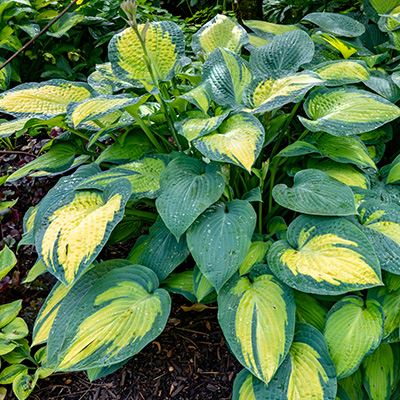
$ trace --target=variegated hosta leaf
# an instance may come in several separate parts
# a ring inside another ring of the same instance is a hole
[[[220,290],[223,285],[238,269],[244,260],[251,244],[251,238],[254,231],[256,220],[256,216],[253,207],[246,201],[236,199],[226,205],[220,202],[212,206],[207,210],[192,224],[187,233],[188,246],[198,266],[201,271],[218,291]]]
[[[91,189],[104,190],[107,185],[121,178],[128,179],[132,186],[131,200],[139,198],[156,198],[158,195],[160,187],[159,179],[162,172],[165,168],[167,159],[163,157],[153,156],[149,156],[137,161],[120,165],[98,173],[94,175],[82,182],[77,187],[77,189]]]
[[[356,206],[352,190],[345,184],[331,177],[324,172],[314,169],[304,169],[295,174],[293,186],[290,188],[283,184],[276,185],[272,191],[272,195],[275,201],[282,206],[298,212],[311,215],[332,216],[343,216],[357,214]]]
[[[9,64],[0,70],[0,91],[3,91],[8,89],[10,83],[11,77],[11,64]],[[0,65],[1,65],[6,61],[4,58],[0,57]]]
[[[237,377],[234,384],[233,393],[233,400],[264,400],[268,399],[281,400],[334,400],[337,388],[337,381],[335,367],[329,355],[327,346],[323,336],[313,327],[305,323],[296,323],[296,330],[293,342],[288,355],[268,385],[258,379],[247,371],[243,370]]]
[[[275,242],[269,251],[267,257],[269,266],[274,275],[290,286],[303,292],[332,295],[345,293],[352,290],[368,288],[382,285],[380,267],[373,248],[364,234],[350,222],[343,218],[314,217],[301,215],[290,224],[287,233],[287,240]]]
[[[88,165],[84,165],[78,168],[75,172],[68,176],[61,178],[46,195],[35,208],[35,210],[31,213],[35,215],[27,219],[26,227],[31,226],[31,229],[33,240],[43,221],[44,215],[50,207],[54,206],[55,203],[60,202],[72,192],[79,184],[81,182],[100,171],[100,167],[94,163]]]
[[[191,45],[194,53],[197,55],[201,52],[204,57],[206,57],[218,48],[225,48],[235,53],[239,54],[242,46],[248,42],[248,35],[244,28],[228,17],[224,15],[218,15],[208,22],[193,35],[192,41]]]
[[[339,60],[335,61],[330,61],[319,64],[313,68],[313,71],[317,73],[321,78],[325,80],[325,86],[338,86],[346,84],[352,84],[369,80],[370,75],[366,65],[363,61],[343,60]]]
[[[373,299],[379,302],[382,307],[385,316],[383,333],[382,338],[383,343],[399,342],[400,340],[399,334],[400,320],[400,288],[393,290],[386,286],[378,288],[375,288],[368,291],[368,299]]]
[[[170,273],[174,271],[176,267],[183,263],[189,254],[189,251],[186,240],[186,236],[183,236],[178,243],[176,239],[172,233],[168,229],[160,218],[157,220],[150,229],[148,237],[141,243],[140,242],[136,252],[134,247],[131,253],[128,257],[132,262],[136,262],[148,267],[154,271],[161,282],[168,277]]]
[[[400,98],[400,88],[396,85],[394,83],[391,78],[388,74],[378,70],[374,70],[370,72],[370,76],[369,80],[362,82],[368,87],[391,102],[396,103]]]
[[[345,137],[335,136],[328,134],[322,134],[320,133],[312,136],[315,141],[315,144],[321,154],[332,159],[333,160],[342,163],[349,163],[354,164],[360,167],[372,168],[377,169],[376,165],[371,158],[366,147],[361,140],[356,137],[347,136]]]
[[[152,148],[151,144],[143,132],[138,131],[134,131],[133,133],[124,138],[124,140],[122,144],[118,142],[113,143],[113,144],[105,149],[96,160],[97,165],[106,162],[116,164],[123,164],[132,161],[138,160],[148,152]]]
[[[63,172],[69,169],[74,162],[77,149],[73,143],[69,142],[59,142],[54,144],[48,152],[42,155],[11,174],[7,181],[10,182],[17,180],[25,176],[34,171],[41,170],[52,173],[56,173]]]
[[[149,25],[145,35],[145,42],[147,53],[153,72],[155,79],[162,81],[170,79],[174,76],[176,67],[179,61],[184,55],[184,37],[180,28],[174,23],[170,21],[163,21],[159,22],[153,22]],[[112,70],[116,77],[123,81],[138,81],[142,83],[151,83],[152,79],[144,60],[145,55],[139,40],[132,28],[128,28],[123,31],[112,38],[109,44],[109,58],[111,62]],[[141,35],[145,25],[141,24],[138,28]]]
[[[228,117],[229,113],[224,114],[212,117],[207,116],[203,118],[191,118],[176,122],[175,126],[179,134],[183,136],[190,142],[193,140],[209,134],[217,130],[224,120]]]
[[[78,191],[70,193],[65,197],[51,205],[44,213],[42,223],[35,237],[35,241],[40,259],[51,273],[68,286],[74,282],[90,265],[105,244],[113,229],[123,217],[125,205],[132,191],[132,187],[128,180],[122,179],[112,183],[106,187],[103,193],[96,191]]]
[[[57,172],[49,172],[44,170],[40,170],[35,172],[31,172],[28,176],[32,178],[43,177],[53,177],[71,170],[81,165],[87,161],[89,160],[90,156],[88,155],[82,155],[75,157],[75,158],[70,166],[65,170]]]
[[[48,119],[57,115],[66,113],[67,107],[70,102],[79,102],[92,96],[93,92],[89,85],[82,83],[72,83],[68,81],[60,80],[50,80],[50,81],[39,83],[29,83],[23,84],[0,94],[0,111],[14,116],[20,118],[37,118]]]
[[[350,39],[345,40],[340,38],[335,37],[335,36],[328,33],[324,33],[319,31],[312,36],[313,40],[318,44],[327,45],[328,48],[332,48],[338,50],[346,60],[351,56],[358,51],[362,49],[362,45],[358,42]]]
[[[378,169],[371,158],[367,148],[361,140],[354,136],[341,137],[337,137],[330,134],[319,133],[307,138],[303,141],[298,141],[288,146],[279,153],[278,156],[285,157],[291,157],[314,153],[318,153],[323,156],[328,157],[332,160],[344,164],[352,163],[359,167],[371,168]]]
[[[390,167],[386,182],[390,184],[394,184],[392,183],[399,184],[400,182],[400,155],[395,158],[395,160],[391,163]]]
[[[46,342],[49,336],[50,330],[60,306],[61,303],[72,287],[72,286],[67,287],[62,282],[58,282],[47,297],[43,305],[40,310],[35,322],[32,335],[32,347],[42,343]]]
[[[297,26],[291,25],[276,24],[260,20],[247,20],[242,22],[256,34],[261,37],[268,39],[272,39],[275,35],[279,35],[286,32],[299,29]]]
[[[107,262],[113,264],[114,268],[109,268],[98,280],[78,280],[74,287],[63,300],[52,328],[56,339],[60,342],[58,355],[57,370],[65,371],[89,369],[117,363],[136,354],[148,343],[161,333],[166,323],[170,309],[170,299],[168,293],[162,289],[158,289],[158,279],[152,271],[144,266],[132,264],[124,260],[115,260]],[[61,321],[68,306],[63,309],[63,304],[68,302],[79,289],[81,293],[75,303],[75,307],[68,317],[68,323],[60,328]],[[49,354],[53,355],[51,345],[49,345]],[[95,269],[103,268],[104,263],[99,265]]]
[[[180,95],[179,98],[183,98],[193,104],[200,109],[206,114],[211,102],[211,85],[207,82],[203,82],[189,91],[185,93]]]
[[[365,32],[365,28],[363,24],[350,17],[346,15],[342,15],[337,13],[323,12],[314,12],[306,15],[301,21],[307,21],[315,24],[325,31],[333,34],[338,36],[351,37],[349,38],[361,36]]]
[[[272,79],[255,79],[247,86],[243,94],[245,106],[249,108],[245,111],[256,113],[261,113],[267,111],[271,111],[284,105],[292,102],[296,103],[300,101],[305,94],[312,88],[323,84],[325,81],[314,72],[308,71],[304,71],[293,75],[276,80]]]
[[[255,241],[252,242],[245,259],[239,268],[239,274],[244,275],[248,273],[255,264],[262,263],[267,252],[271,245],[271,241],[263,242],[265,241]]]
[[[253,282],[247,277],[240,277],[236,274],[220,291],[218,297],[218,319],[230,348],[240,363],[248,369],[258,378],[268,384],[287,354],[293,339],[295,322],[295,304],[292,290],[281,283],[273,275],[262,275],[255,277]]]
[[[218,105],[227,105],[233,107],[238,104],[241,104],[243,100],[243,93],[246,86],[252,81],[252,74],[246,61],[230,50],[222,48],[218,48],[211,53],[204,64],[202,72],[202,81],[210,83],[212,94],[212,98]]]
[[[269,79],[276,79],[286,77],[296,72],[301,65],[308,63],[312,60],[314,53],[314,44],[308,34],[301,30],[292,30],[276,36],[266,45],[253,50],[250,57],[250,66],[256,75]]]
[[[206,301],[211,293],[215,293],[213,285],[210,282],[200,270],[196,265],[193,272],[193,291],[196,298],[197,302]]]
[[[216,132],[201,137],[193,141],[193,145],[205,156],[214,161],[222,161],[234,164],[246,169],[250,172],[252,166],[260,153],[264,140],[264,129],[260,122],[253,116],[244,112],[240,112],[231,116],[221,124]]]
[[[225,187],[225,182],[220,169],[219,165],[214,163],[206,164],[201,161],[191,157],[177,157],[170,163],[160,176],[160,194],[156,201],[156,206],[159,213],[165,224],[178,240],[181,236],[203,212],[220,198]]]
[[[123,366],[128,362],[132,359],[131,358],[127,358],[127,359],[115,364],[109,365],[109,366],[93,368],[86,370],[87,375],[90,382],[92,382],[99,379],[109,375],[113,373]]]
[[[90,86],[94,88],[98,93],[103,94],[111,94],[116,91],[123,89],[130,88],[134,86],[132,83],[120,80],[114,75],[112,70],[111,63],[102,64],[96,65],[96,71],[89,75],[87,80]]]
[[[395,203],[384,203],[377,200],[370,200],[362,203],[358,209],[360,221],[362,225],[364,233],[372,244],[379,259],[382,270],[383,269],[396,274],[400,274],[400,206]]]
[[[327,314],[327,309],[320,304],[316,298],[302,292],[294,291],[294,297],[296,305],[296,321],[308,323],[318,329],[322,333],[324,329],[326,316]]]
[[[352,374],[358,368],[362,361],[378,347],[382,336],[385,315],[379,303],[374,300],[368,300],[364,303],[362,298],[355,296],[348,296],[336,303],[330,310],[327,316],[324,332],[324,336],[327,342],[330,354],[336,368],[338,379],[344,378]]]
[[[255,387],[257,384],[262,385],[262,382],[258,380],[256,381],[254,375],[245,368],[238,373],[235,379],[232,391],[232,400],[257,400],[255,392]],[[254,376],[254,382],[252,381]]]
[[[22,118],[24,119],[20,119],[14,120],[0,124],[0,138],[3,138],[11,136],[12,134],[21,130],[24,129],[25,123],[31,119],[29,118]]]
[[[373,353],[364,360],[362,364],[364,373],[363,376],[363,383],[370,399],[376,399],[389,400],[393,388],[396,382],[397,382],[398,360],[390,344],[381,344]]]
[[[162,282],[161,287],[165,288],[170,292],[180,294],[187,298],[190,301],[194,303],[196,302],[196,297],[194,293],[193,280],[194,273],[193,270],[190,270],[179,273],[172,273]]]
[[[396,106],[382,97],[366,91],[346,88],[334,89],[319,88],[310,95],[304,104],[304,108],[307,115],[311,120],[301,117],[299,117],[304,126],[314,132],[321,131],[327,132],[336,136],[345,136],[370,131],[379,127],[399,117],[400,115],[400,109]]]
[[[342,182],[348,186],[352,186],[359,187],[365,189],[370,189],[370,182],[369,177],[361,172],[355,167],[349,164],[340,163],[330,160],[309,160],[312,161],[307,164],[308,167],[321,170],[333,178],[337,179],[338,181]]]
[[[76,128],[89,121],[98,120],[114,112],[129,106],[134,105],[140,102],[146,101],[149,95],[134,97],[127,94],[125,95],[118,95],[114,96],[110,95],[104,95],[90,99],[86,99],[83,101],[78,103],[74,102],[67,107],[67,116],[72,122]]]

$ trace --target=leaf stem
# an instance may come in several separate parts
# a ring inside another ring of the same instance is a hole
[[[90,139],[89,135],[87,135],[81,132],[68,127],[67,129],[71,132],[80,137],[88,141],[90,140]],[[96,141],[95,144],[99,147],[104,150],[108,147],[107,146],[98,141]]]
[[[165,153],[165,149],[161,146],[157,140],[147,124],[140,118],[137,111],[133,111],[127,110],[130,115],[132,116],[142,129],[145,133],[150,141],[157,150],[161,153]]]

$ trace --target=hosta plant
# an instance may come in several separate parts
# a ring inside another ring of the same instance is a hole
[[[22,177],[64,174],[40,203],[25,214],[22,244],[35,246],[39,258],[30,278],[47,270],[58,280],[39,313],[32,334],[32,347],[45,345],[47,357],[44,367],[54,371],[87,371],[91,381],[116,370],[163,331],[170,311],[170,292],[182,294],[194,302],[218,302],[218,318],[229,348],[243,366],[234,383],[233,400],[291,399],[312,400],[397,399],[399,395],[400,259],[400,166],[398,126],[400,92],[398,51],[399,1],[371,1],[364,4],[365,14],[311,13],[297,26],[277,25],[261,21],[245,21],[251,33],[224,15],[218,15],[193,35],[192,50],[197,59],[186,58],[183,32],[172,22],[137,24],[135,4],[122,4],[130,25],[109,42],[109,63],[98,65],[85,84],[58,80],[20,85],[0,95],[0,110],[14,118],[0,125],[0,136],[6,137],[24,128],[36,126],[58,126],[66,130],[47,145],[41,156],[7,177],[10,182]],[[131,238],[137,238],[127,259],[102,260],[99,255],[103,247]]]

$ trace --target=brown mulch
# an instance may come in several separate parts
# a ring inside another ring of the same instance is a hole
[[[171,314],[164,332],[116,372],[91,383],[85,372],[71,373],[56,373],[43,380],[39,380],[35,389],[30,398],[37,400],[159,400],[231,400],[232,385],[235,377],[242,368],[228,349],[217,319],[217,303],[210,304],[204,311],[187,310],[192,304],[181,295],[172,295],[172,307]],[[20,284],[38,257],[31,246],[22,246],[18,254],[18,262],[8,282],[0,282],[0,305],[19,298],[23,299],[23,309],[20,315],[25,319],[31,328],[36,315],[55,280],[48,272],[29,285]],[[0,198],[5,189],[14,191],[16,195],[6,198],[20,197],[14,209],[20,214],[11,215],[2,221],[2,238],[7,234],[15,235],[17,242],[22,231],[22,216],[30,206],[36,204],[60,177],[55,179],[25,180],[12,187],[0,187]],[[124,244],[111,246],[101,254],[103,259],[126,257],[134,242],[130,241]],[[0,156],[0,167],[16,167],[21,165],[22,154],[12,156]],[[8,390],[6,400],[18,400],[12,393],[10,385],[6,385]]]

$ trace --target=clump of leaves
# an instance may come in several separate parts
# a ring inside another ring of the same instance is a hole
[[[57,371],[86,370],[92,380],[116,370],[163,331],[170,311],[170,292],[179,293],[196,302],[218,301],[218,317],[229,347],[244,368],[235,381],[232,399],[355,399],[368,397],[373,400],[397,398],[398,380],[400,265],[400,147],[396,132],[400,115],[398,77],[397,4],[375,1],[364,5],[369,14],[353,16],[329,13],[311,13],[302,20],[302,27],[247,20],[251,34],[225,15],[217,15],[193,36],[192,49],[197,59],[186,58],[183,32],[172,21],[137,23],[137,7],[131,2],[123,4],[130,26],[113,37],[109,44],[109,63],[100,65],[84,84],[55,80],[21,85],[0,95],[0,110],[16,118],[0,125],[3,138],[29,126],[60,126],[66,131],[47,144],[47,152],[11,175],[8,182],[28,175],[57,174],[75,168],[72,174],[62,177],[40,203],[25,214],[23,244],[35,245],[39,257],[38,266],[59,279],[42,308],[34,326],[32,347],[45,343],[47,353],[46,368]],[[136,236],[143,229],[149,233],[138,237],[127,259],[99,260],[98,256],[104,246]],[[251,57],[240,55],[245,46]]]

